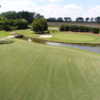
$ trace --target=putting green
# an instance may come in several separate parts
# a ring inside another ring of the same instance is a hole
[[[94,41],[95,39],[95,37],[88,35],[84,34],[80,34],[76,33],[78,34],[73,34],[69,32],[70,33],[65,32],[67,33],[57,34],[56,35],[55,33],[54,38],[57,38],[55,40],[57,39],[60,40],[64,41],[62,40],[71,41],[79,41],[77,42],[81,41],[85,42],[86,41]]]

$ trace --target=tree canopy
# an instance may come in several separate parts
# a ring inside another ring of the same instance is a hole
[[[36,32],[37,33],[42,34],[49,29],[48,28],[47,20],[43,18],[38,18],[34,20],[33,21],[32,26],[32,30]]]
[[[43,16],[39,14],[34,12],[24,11],[14,12],[16,11],[10,11],[2,13],[1,12],[0,16],[5,18],[8,19],[24,19],[28,21],[28,23],[32,23],[33,19],[38,18],[43,18]]]

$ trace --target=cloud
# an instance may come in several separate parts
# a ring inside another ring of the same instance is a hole
[[[39,3],[39,1],[42,2],[47,2],[52,3],[59,2],[63,2],[65,0],[37,0]]]
[[[62,0],[47,0],[50,2],[60,2],[64,0]]]
[[[88,9],[86,15],[84,16],[88,16],[95,17],[100,16],[100,5],[96,5],[96,6]]]
[[[31,0],[0,0],[0,4],[3,6],[0,8],[0,12],[2,12],[12,10],[18,11],[22,10],[26,10],[35,12],[40,13],[46,17],[66,17],[66,16],[75,18],[80,16],[87,17],[87,16],[90,17],[95,17],[100,15],[100,5],[97,5],[93,7],[88,8],[84,8],[83,6],[76,4],[66,4],[56,3],[54,2],[59,2],[64,0],[33,0],[35,1]],[[37,1],[40,2],[50,2],[45,4],[39,5],[41,4],[37,3]]]
[[[74,18],[82,16],[83,17],[95,17],[100,16],[100,5],[94,6],[95,7],[85,8],[83,6],[75,4],[69,4],[61,5],[53,4],[50,4],[46,5],[37,7],[36,11],[46,16],[47,17],[67,17],[65,16]]]
[[[21,10],[32,10],[34,5],[36,4],[31,0],[8,0],[10,1],[6,0],[3,0],[0,2],[2,6],[0,9],[0,12],[12,10],[20,11]]]
[[[38,10],[36,11],[46,16],[47,17],[64,17],[69,16],[73,17],[80,16],[83,9],[79,6],[74,4],[64,5],[65,6],[62,5],[51,4],[47,5],[39,7],[35,10]]]

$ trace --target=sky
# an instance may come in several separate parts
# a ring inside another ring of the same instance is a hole
[[[70,17],[74,18],[82,16],[83,17],[95,17],[100,16],[100,0],[0,0],[0,6],[1,4],[0,13],[2,12],[9,11],[20,11],[25,10],[39,13],[45,16],[46,18],[51,17]]]

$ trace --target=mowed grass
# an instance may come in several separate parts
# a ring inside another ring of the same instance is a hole
[[[89,43],[94,44],[92,43],[99,44],[100,44],[100,35],[98,34],[86,33],[72,32],[60,32],[58,28],[56,27],[49,27],[50,33],[53,37],[51,38],[41,38],[42,39],[58,42],[73,43]],[[25,35],[23,36],[34,37],[32,38],[36,37],[34,38],[40,38],[40,35],[38,34],[37,34],[31,30],[29,29],[25,29],[27,30],[16,30],[7,32],[5,31],[0,31],[0,38],[5,37],[9,35],[13,35],[10,33],[16,32],[14,33]]]
[[[58,31],[52,32],[51,30],[51,35],[52,33],[53,37],[47,40],[50,40],[58,42],[72,43],[98,43],[99,45],[100,41],[100,35],[91,33],[86,33],[72,32],[62,32]]]
[[[17,34],[21,34],[25,36],[32,37],[38,37],[38,34],[37,34],[30,29],[27,29],[23,30],[17,30],[12,32],[16,32]]]
[[[49,27],[50,33],[50,35],[51,33],[53,37],[51,38],[42,38],[42,39],[58,42],[73,43],[89,43],[94,44],[92,43],[100,44],[100,35],[99,34],[87,33],[72,32],[60,32],[58,28],[56,27]],[[17,30],[12,32],[16,32],[18,34],[22,34],[26,36],[31,37],[39,38],[39,34],[37,34],[31,30],[29,29],[25,30]]]
[[[76,49],[61,47],[57,47],[42,45],[43,44],[29,43],[25,41],[17,40],[14,43],[5,45],[0,45],[0,100],[98,100],[100,97],[100,56],[99,54],[83,51]]]
[[[25,36],[32,37],[38,37],[37,33],[36,35],[34,31],[33,33],[33,31],[29,29],[24,29],[26,30],[19,30],[7,31],[0,31],[0,36],[1,38],[4,37],[11,35],[13,35],[13,33],[21,34]]]

